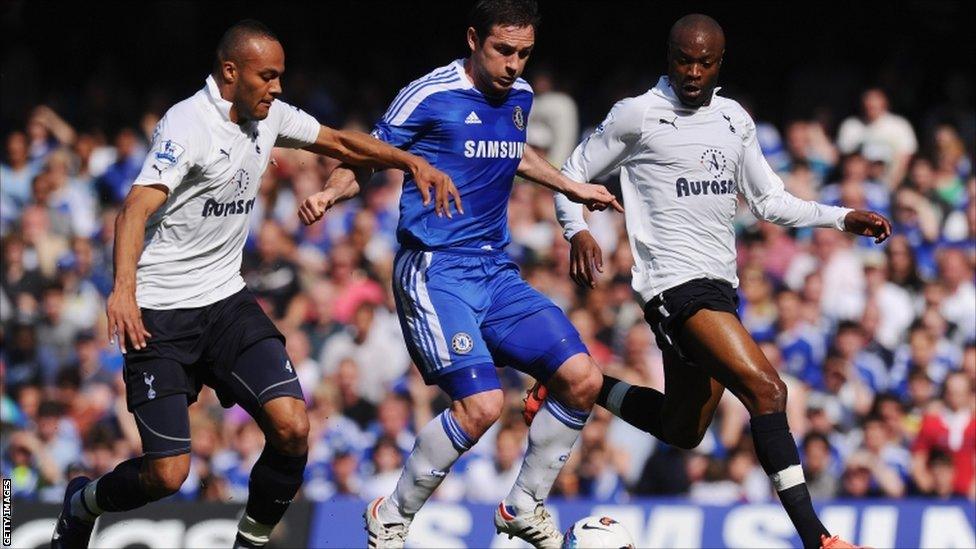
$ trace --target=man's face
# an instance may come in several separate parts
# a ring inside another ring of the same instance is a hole
[[[506,94],[512,87],[517,79],[523,72],[534,46],[535,30],[531,25],[521,27],[494,25],[485,40],[481,41],[474,28],[469,28],[467,36],[469,46],[472,52],[471,58],[474,77],[483,90],[487,90],[489,95],[498,96]]]
[[[807,445],[805,453],[807,469],[811,472],[815,473],[819,473],[827,469],[830,456],[829,449],[821,440],[814,440]]]
[[[724,50],[724,39],[715,33],[705,32],[689,29],[678,34],[677,38],[670,43],[668,54],[668,74],[673,91],[684,105],[692,107],[699,107],[708,103],[716,86]]]
[[[8,161],[16,168],[26,162],[28,157],[28,148],[26,136],[20,132],[15,132],[8,137],[6,145]]]
[[[957,411],[965,408],[967,402],[971,397],[971,391],[969,381],[964,375],[956,374],[947,379],[945,387],[945,399],[946,403],[951,410]]]
[[[865,117],[869,121],[873,121],[883,115],[887,110],[887,99],[884,93],[879,90],[868,90],[862,97],[862,105]]]
[[[280,78],[284,71],[284,52],[280,42],[264,37],[250,38],[236,62],[225,62],[223,68],[225,79],[232,79],[234,88],[232,101],[240,118],[251,120],[262,120],[267,117],[272,103],[282,92]]]

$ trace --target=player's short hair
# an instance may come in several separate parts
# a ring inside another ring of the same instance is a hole
[[[274,32],[262,22],[252,19],[245,19],[236,23],[226,30],[217,45],[214,64],[214,74],[219,73],[221,64],[227,60],[233,60],[248,39],[259,37],[279,41]]]
[[[537,30],[540,23],[540,17],[536,0],[479,0],[472,8],[469,14],[469,26],[474,28],[477,34],[479,43],[483,43],[490,33],[492,28],[497,25],[522,27],[531,26]]]

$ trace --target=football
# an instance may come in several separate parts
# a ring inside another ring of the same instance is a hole
[[[576,522],[564,534],[563,548],[572,549],[631,549],[635,547],[633,539],[627,530],[617,521],[609,517],[589,516]]]

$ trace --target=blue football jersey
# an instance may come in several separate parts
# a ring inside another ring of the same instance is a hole
[[[477,90],[464,73],[463,60],[457,60],[428,74],[403,88],[372,132],[373,136],[401,149],[422,157],[452,178],[461,195],[465,213],[449,218],[436,216],[433,205],[423,207],[421,194],[408,173],[400,201],[400,217],[397,230],[398,241],[405,247],[432,250],[452,248],[502,249],[510,240],[507,222],[507,208],[515,174],[525,147],[525,130],[533,96],[531,86],[519,78],[505,98],[488,98]]]

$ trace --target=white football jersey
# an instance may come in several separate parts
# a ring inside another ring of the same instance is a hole
[[[170,190],[167,200],[149,219],[145,230],[144,248],[137,265],[136,299],[140,307],[151,309],[173,309],[205,306],[232,295],[246,286],[241,274],[242,250],[248,233],[249,215],[253,208],[262,176],[275,146],[301,148],[316,142],[320,126],[313,117],[280,101],[274,100],[266,119],[238,124],[229,119],[231,103],[221,97],[214,78],[210,75],[201,91],[170,108],[156,127],[150,152],[134,185],[164,185]]]
[[[737,287],[734,221],[738,193],[743,195],[752,212],[761,219],[787,226],[822,226],[843,229],[843,218],[850,210],[798,199],[786,192],[782,181],[766,163],[757,141],[755,124],[746,111],[734,100],[714,95],[709,105],[693,109],[680,103],[665,76],[654,87],[643,95],[618,101],[604,121],[575,150],[561,171],[575,181],[586,182],[598,179],[619,168],[627,229],[634,259],[632,286],[645,303],[661,292],[697,277],[724,280]],[[567,238],[586,228],[582,206],[556,193],[556,212]]]

